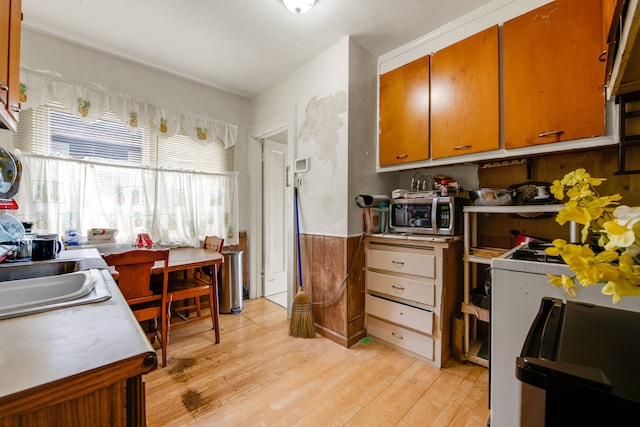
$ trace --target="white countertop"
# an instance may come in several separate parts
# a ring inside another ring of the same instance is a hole
[[[106,301],[76,306],[4,320],[0,320],[0,403],[6,398],[19,393],[128,359],[155,353],[107,269],[100,270],[112,296]],[[101,258],[96,249],[80,249],[60,252],[60,259]],[[27,268],[31,263],[24,263]]]
[[[403,240],[417,240],[429,242],[440,242],[444,243],[462,240],[462,236],[442,236],[430,235],[411,233],[380,233],[378,234],[368,234],[368,236],[381,238],[385,238]]]

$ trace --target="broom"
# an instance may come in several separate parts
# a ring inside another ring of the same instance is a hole
[[[312,305],[310,299],[303,290],[302,283],[301,254],[300,245],[299,224],[298,201],[298,196],[297,187],[294,187],[295,212],[296,226],[297,253],[298,269],[298,280],[299,282],[298,291],[295,296],[292,308],[292,314],[289,334],[294,337],[311,338],[315,337],[315,327],[312,314]]]

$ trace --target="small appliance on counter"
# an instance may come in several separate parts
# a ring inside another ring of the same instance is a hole
[[[437,196],[429,198],[419,198],[393,199],[390,204],[389,227],[392,232],[409,233],[446,236],[459,235],[463,233],[463,207],[469,204],[469,199],[449,196],[445,197]]]
[[[115,243],[115,236],[118,231],[117,229],[101,228],[90,228],[87,233],[87,240],[89,244],[94,244]]]
[[[22,165],[17,157],[0,146],[0,208],[5,209],[17,209],[18,206],[14,198],[19,189],[22,172]]]
[[[383,233],[387,232],[387,226],[388,222],[387,218],[389,209],[389,198],[385,195],[371,195],[361,194],[356,196],[355,201],[357,206],[363,209],[363,219],[365,231],[368,233]]]
[[[69,229],[65,231],[63,239],[63,244],[65,247],[74,246],[80,246],[82,239],[81,231],[77,229]]]

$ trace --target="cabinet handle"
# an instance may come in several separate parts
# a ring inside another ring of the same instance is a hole
[[[8,91],[8,85],[5,83],[4,82],[0,82],[0,90],[7,91]]]
[[[19,113],[21,111],[18,105],[12,104],[10,107],[13,112]]]
[[[398,261],[392,260],[392,264],[396,265],[403,266],[405,263],[401,261]]]
[[[392,285],[392,288],[404,291],[405,289],[406,288],[398,285]]]
[[[402,340],[405,338],[401,335],[394,332],[392,332],[392,336],[397,339]]]
[[[550,136],[559,135],[563,133],[563,130],[555,130],[557,131],[552,131],[544,132],[539,134],[538,137],[545,137]]]
[[[460,151],[461,150],[467,150],[472,148],[472,145],[459,145],[454,147],[454,150]]]
[[[607,59],[607,55],[608,51],[607,50],[603,50],[599,56],[599,58],[598,58],[600,62],[605,62]]]
[[[396,155],[396,159],[400,160],[408,158],[408,154],[399,154],[401,155]]]

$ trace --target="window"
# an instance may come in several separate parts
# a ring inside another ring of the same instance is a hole
[[[146,124],[133,133],[112,113],[108,112],[99,120],[91,123],[83,124],[81,118],[71,114],[60,104],[53,102],[45,106],[22,112],[15,144],[17,148],[26,153],[47,155],[60,154],[79,159],[106,159],[112,162],[133,165],[195,171],[209,173],[224,173],[233,169],[233,148],[225,149],[221,140],[210,143],[197,142],[182,132],[167,138],[158,135],[157,130]]]
[[[63,153],[75,158],[106,158],[143,164],[143,149],[148,138],[148,129],[140,129],[135,133],[128,132],[126,128],[116,119],[108,116],[103,120],[87,124],[82,124],[81,119],[70,114],[55,110],[49,110],[51,133],[51,153]]]
[[[62,235],[67,229],[77,229],[84,233],[91,228],[115,228],[119,230],[116,236],[117,242],[133,242],[137,233],[148,232],[156,243],[197,246],[205,235],[220,235],[230,244],[237,244],[237,173],[230,172],[233,161],[233,148],[225,150],[222,142],[198,142],[180,133],[166,138],[158,135],[154,127],[146,125],[132,132],[113,113],[107,113],[99,120],[86,124],[80,118],[69,113],[60,104],[50,103],[44,106],[22,112],[14,143],[23,166],[22,181],[16,199],[20,207],[16,214],[20,220],[34,222],[34,232],[55,232]]]

